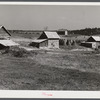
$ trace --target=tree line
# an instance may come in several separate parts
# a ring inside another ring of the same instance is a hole
[[[86,35],[90,36],[91,35],[96,35],[100,34],[100,28],[84,28],[86,29],[74,30],[69,31],[69,34],[73,34]]]

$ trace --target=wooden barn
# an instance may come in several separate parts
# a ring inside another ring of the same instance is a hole
[[[100,46],[100,37],[98,36],[92,36],[88,38],[86,42],[81,43],[82,46],[89,47],[95,49],[99,48]]]
[[[10,39],[10,35],[11,36],[9,32],[8,32],[4,26],[0,26],[0,40],[5,39]]]
[[[59,40],[60,38],[58,34],[57,33],[57,32],[44,31],[37,40],[33,40],[31,44],[29,45],[34,46],[40,48],[59,48]]]

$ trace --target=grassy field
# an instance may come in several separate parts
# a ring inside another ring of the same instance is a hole
[[[4,53],[0,51],[0,89],[15,90],[100,90],[100,56],[99,52],[93,51],[90,49],[85,48],[80,46],[66,47],[62,47],[61,45],[61,49],[55,50],[39,50],[27,51],[21,48],[11,48],[8,52],[4,52]],[[21,34],[13,33],[11,39],[14,41],[18,43],[23,47],[23,46],[31,48],[27,45],[31,42],[32,38],[36,38],[40,35],[29,34],[31,35],[24,33],[26,34]]]
[[[16,56],[11,52],[6,53],[4,54],[0,54],[1,58],[0,59],[0,89],[20,90],[100,90],[100,60],[100,56],[99,54],[92,51],[84,50],[85,49],[80,49],[80,51],[76,49],[72,49],[74,50],[70,50],[66,51],[64,50],[50,51],[52,50],[46,51],[42,50],[31,52],[22,52],[23,54],[23,56]],[[25,57],[24,55],[25,53]]]
[[[10,32],[11,36],[15,38],[19,38],[23,37],[24,38],[33,39],[38,37],[43,33],[41,32],[31,32],[25,31],[27,32],[22,32],[18,31],[20,32],[14,31],[16,32]]]

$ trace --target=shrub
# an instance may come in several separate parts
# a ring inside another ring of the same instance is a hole
[[[25,53],[25,51],[21,49],[19,50],[12,50],[12,55],[16,57],[23,57]]]
[[[80,45],[82,41],[80,40],[76,40],[76,43]]]
[[[1,50],[0,49],[1,54],[5,54],[9,52],[9,47],[7,47],[5,48]]]
[[[37,55],[37,52],[33,51],[28,51],[22,48],[17,47],[13,47],[11,48],[4,53],[8,54],[7,53],[11,55],[11,56],[18,57],[26,57],[34,55]]]
[[[100,50],[96,48],[95,47],[94,51],[91,52],[94,54],[100,54]]]

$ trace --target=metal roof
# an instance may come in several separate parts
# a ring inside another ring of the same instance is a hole
[[[96,41],[100,41],[100,36],[92,36],[92,38]]]
[[[40,43],[48,39],[37,39],[32,41],[33,42]]]
[[[44,31],[45,35],[46,33],[47,38],[58,38],[59,39],[60,38],[58,34],[56,33],[58,32],[52,32]]]
[[[15,46],[20,44],[14,42],[11,40],[0,40],[0,44],[4,45],[5,46]]]

